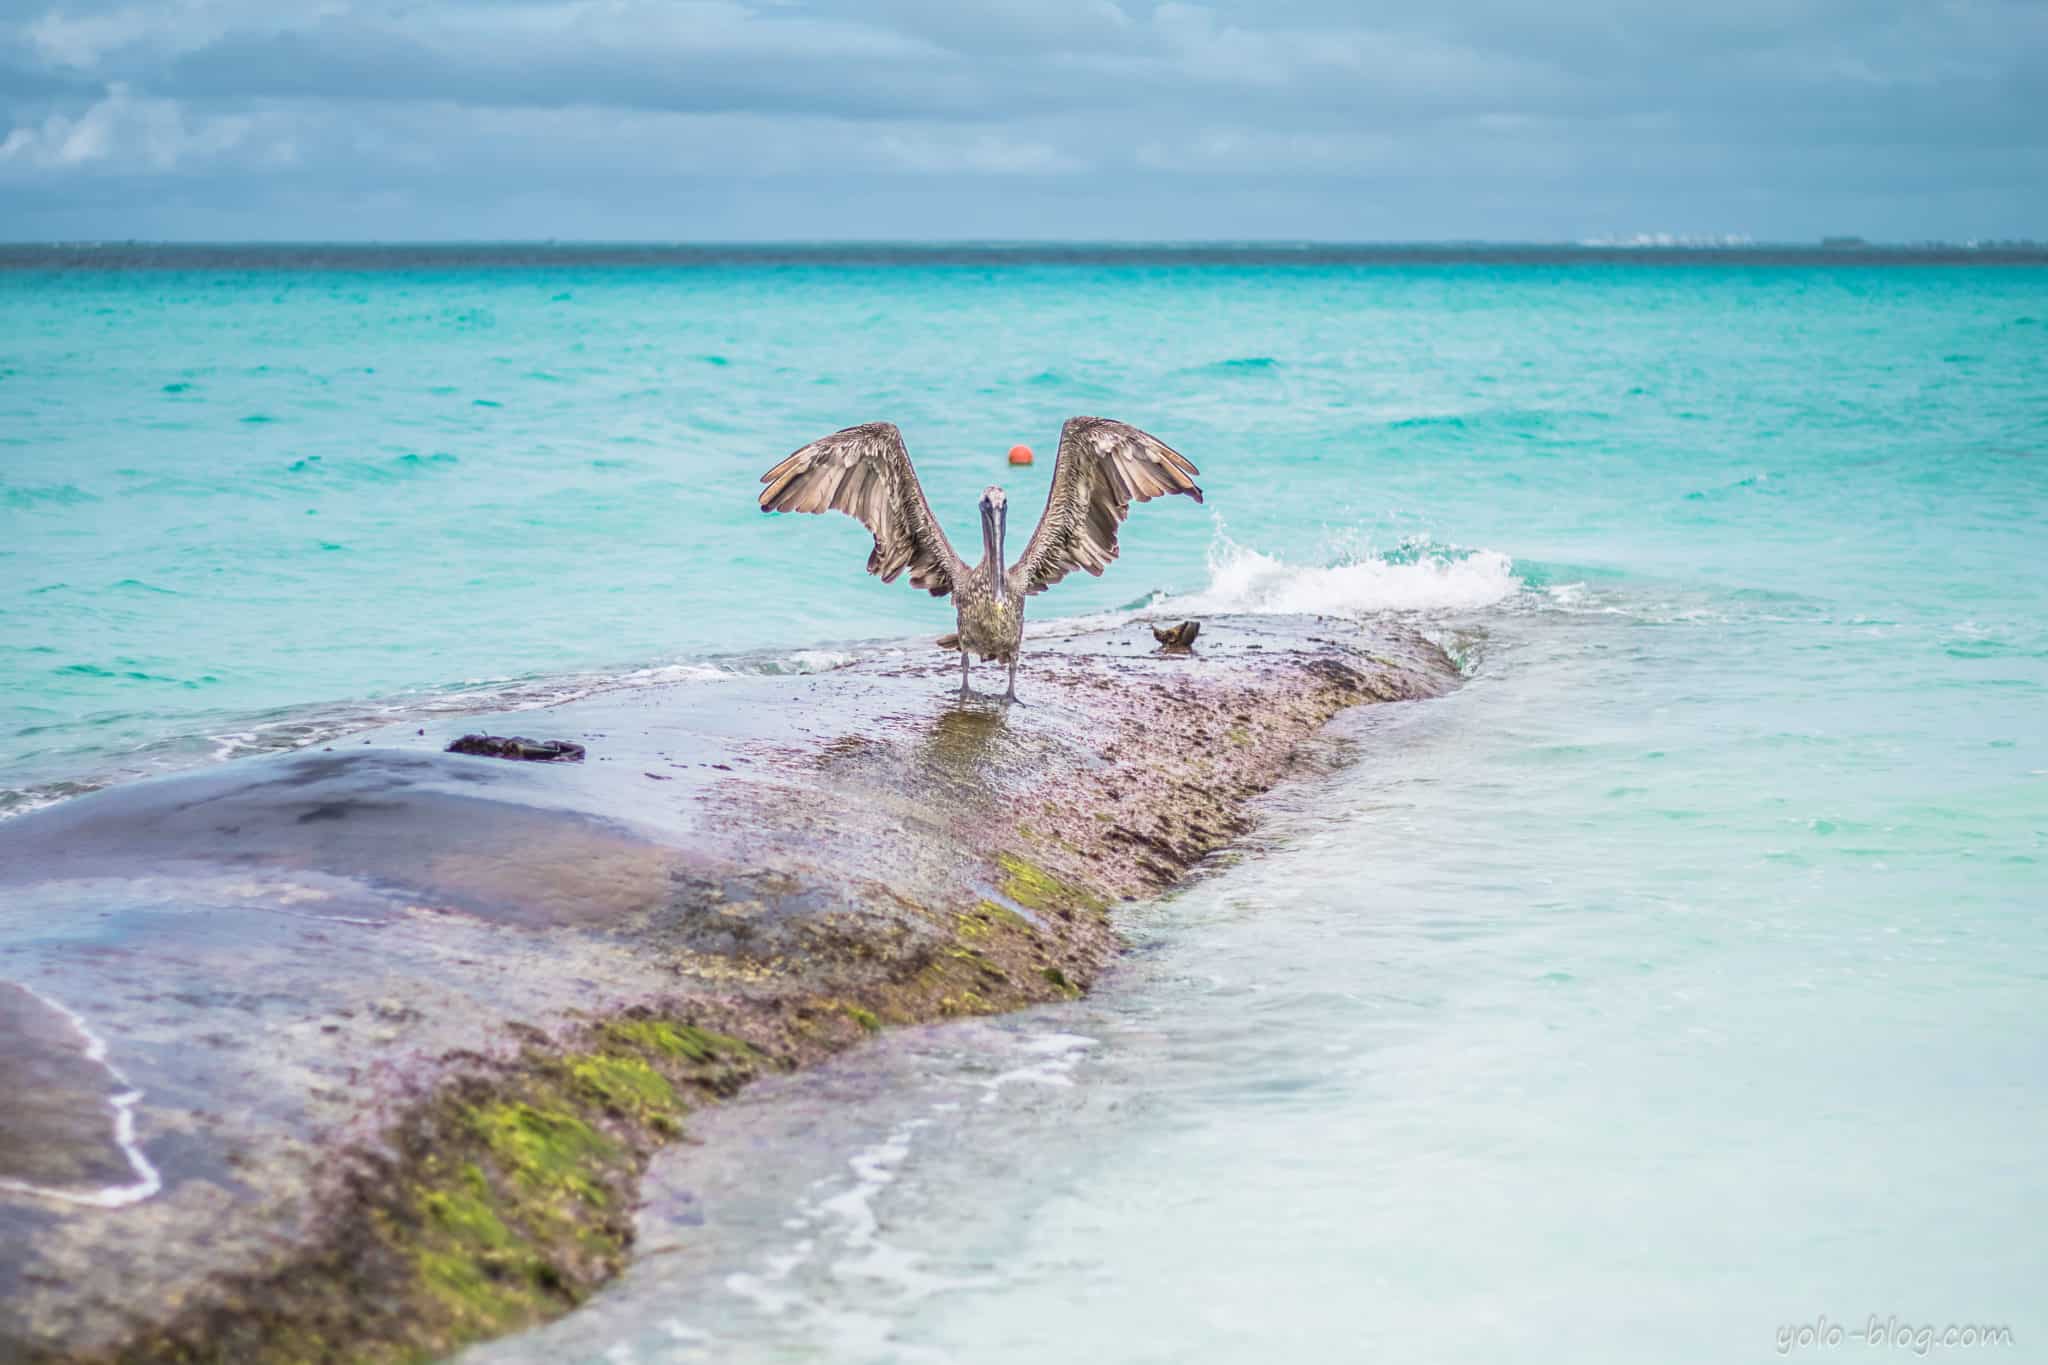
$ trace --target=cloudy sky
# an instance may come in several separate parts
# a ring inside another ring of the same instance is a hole
[[[1215,0],[1010,0],[525,0],[0,0],[0,239],[570,238],[704,240],[861,238],[1559,240],[1656,231],[1797,240],[1843,232],[1890,240],[2048,235],[2048,0]]]

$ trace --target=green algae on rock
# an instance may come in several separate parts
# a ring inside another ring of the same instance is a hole
[[[124,1077],[135,1151],[162,1184],[120,1208],[69,1203],[21,1176],[0,1188],[0,1355],[34,1361],[417,1361],[563,1313],[626,1264],[638,1181],[651,1153],[685,1133],[690,1115],[768,1070],[804,1065],[894,1025],[1071,998],[1091,984],[1118,948],[1109,907],[1158,892],[1246,827],[1246,802],[1284,775],[1295,747],[1342,706],[1440,694],[1456,672],[1429,642],[1390,626],[1334,642],[1342,627],[1244,619],[1210,622],[1199,660],[1158,660],[1142,626],[1040,642],[1029,669],[1033,706],[957,705],[933,663],[871,662],[812,678],[762,678],[603,695],[551,710],[545,724],[589,749],[582,765],[511,765],[439,753],[450,734],[396,728],[358,749],[246,762],[106,792],[0,825],[0,936],[14,1000],[92,1001],[77,1025],[105,1043],[102,1074],[47,1010],[37,1017],[72,1085],[26,1138],[0,1133],[0,1162],[75,1184],[123,1178],[111,1077]],[[52,1165],[67,1143],[90,1168],[73,1176]]]

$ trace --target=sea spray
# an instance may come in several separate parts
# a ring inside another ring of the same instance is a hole
[[[1216,615],[1237,613],[1341,615],[1354,618],[1372,613],[1475,609],[1500,603],[1522,589],[1510,557],[1498,551],[1438,545],[1424,538],[1411,539],[1390,555],[1351,553],[1326,564],[1299,564],[1239,543],[1220,532],[1208,555],[1210,582],[1197,593],[1162,599],[1153,609],[1163,614]]]

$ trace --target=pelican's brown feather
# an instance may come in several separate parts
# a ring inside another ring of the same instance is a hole
[[[897,426],[876,421],[842,430],[798,449],[765,474],[759,504],[763,512],[821,513],[833,509],[854,516],[875,536],[867,566],[868,571],[891,583],[908,567],[912,585],[939,597],[951,593],[966,571],[930,509]]]
[[[1044,591],[1077,567],[1097,576],[1118,556],[1117,530],[1128,515],[1130,503],[1168,494],[1186,494],[1200,504],[1204,496],[1193,480],[1200,471],[1182,455],[1142,430],[1121,422],[1097,417],[1074,417],[1062,429],[1051,490],[1039,524],[1023,554],[1007,575],[1012,590],[1024,595]]]

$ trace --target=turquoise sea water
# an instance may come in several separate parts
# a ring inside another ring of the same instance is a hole
[[[1787,1324],[1881,1320],[2009,1326],[2012,1361],[2046,1350],[2048,1033],[2048,269],[1831,259],[1313,256],[787,254],[732,260],[426,257],[152,259],[151,269],[0,270],[0,798],[17,809],[107,777],[283,742],[489,690],[539,698],[653,669],[823,668],[852,650],[950,628],[944,607],[860,573],[868,542],[850,520],[762,518],[751,503],[759,471],[817,433],[880,416],[902,425],[938,512],[966,540],[974,493],[997,480],[1035,510],[1060,420],[1087,411],[1139,422],[1200,463],[1209,505],[1138,508],[1112,572],[1033,600],[1039,613],[1254,610],[1411,613],[1456,648],[1472,681],[1449,700],[1341,721],[1323,774],[1277,796],[1255,853],[1128,925],[1145,948],[1088,1003],[881,1045],[897,1076],[788,1158],[820,1183],[713,1225],[700,1256],[659,1258],[588,1312],[490,1359],[1035,1359],[1082,1342],[1097,1360],[1766,1360]],[[1047,456],[1029,472],[1000,464],[1018,439]]]

